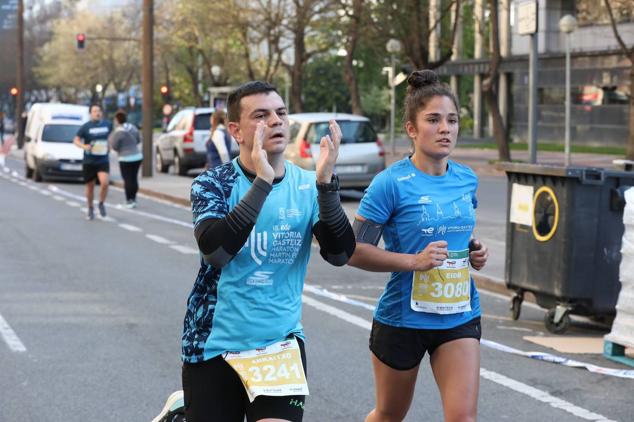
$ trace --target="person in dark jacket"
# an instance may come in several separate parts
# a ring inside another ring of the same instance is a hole
[[[139,131],[135,126],[127,122],[127,115],[125,111],[120,109],[116,112],[114,121],[115,126],[110,139],[111,148],[118,153],[120,172],[124,181],[126,201],[125,207],[130,208],[136,208],[136,195],[138,191],[138,172],[143,159],[142,153],[139,147],[141,140]]]

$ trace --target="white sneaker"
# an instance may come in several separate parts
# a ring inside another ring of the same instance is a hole
[[[184,405],[183,390],[178,390],[180,391],[176,391],[169,396],[161,412],[151,422],[185,422],[185,410]]]
[[[136,202],[132,200],[128,201],[123,205],[125,208],[132,209],[136,208]]]

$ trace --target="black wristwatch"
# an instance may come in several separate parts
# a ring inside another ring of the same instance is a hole
[[[336,192],[340,190],[339,181],[339,179],[337,175],[333,173],[331,180],[329,183],[322,183],[316,182],[316,187],[318,191],[323,193],[332,192]]]

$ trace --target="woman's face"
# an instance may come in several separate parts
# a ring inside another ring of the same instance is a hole
[[[437,160],[445,158],[450,154],[455,147],[459,130],[459,117],[456,108],[452,99],[446,96],[433,96],[424,107],[417,111],[415,123],[410,121],[406,122],[406,131],[408,135],[413,141],[416,152],[420,152],[426,156]]]

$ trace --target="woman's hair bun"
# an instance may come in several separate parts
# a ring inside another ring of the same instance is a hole
[[[411,73],[407,80],[407,82],[410,87],[415,89],[424,87],[430,85],[438,84],[440,82],[438,76],[434,71],[425,69],[426,70],[418,70]]]

